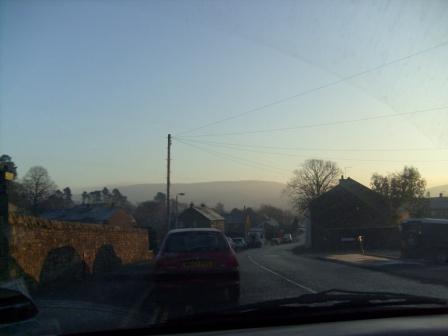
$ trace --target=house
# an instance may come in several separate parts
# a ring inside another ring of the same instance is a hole
[[[133,216],[129,214],[123,209],[111,206],[94,204],[96,205],[80,205],[67,209],[54,210],[43,213],[39,216],[47,219],[71,222],[78,222],[89,223],[104,224],[119,227],[132,227],[136,226],[136,222]]]
[[[246,233],[246,220],[251,220],[243,214],[242,211],[234,211],[238,209],[233,209],[233,210],[230,214],[225,217],[225,234],[230,237],[245,237]]]
[[[270,226],[274,228],[278,228],[280,225],[278,221],[274,218],[267,216],[263,216],[262,220],[261,220],[257,226],[259,228],[263,228],[263,230],[266,226]]]
[[[256,236],[259,237],[264,238],[265,232],[265,227],[269,225],[273,227],[277,227],[279,226],[278,222],[274,219],[267,216],[261,216],[252,210],[254,209],[244,207],[244,209],[242,210],[234,208],[230,213],[230,214],[225,217],[225,233],[230,237],[247,237],[249,232],[256,233]]]
[[[448,218],[448,197],[444,197],[442,193],[438,197],[434,197],[430,198],[429,203],[429,213],[431,218],[446,219]]]
[[[399,236],[398,227],[395,223],[393,213],[386,199],[381,195],[358,182],[350,178],[342,177],[337,185],[311,202],[310,207],[310,232],[308,236],[311,241],[306,244],[317,249],[330,249],[359,248],[359,236],[363,236],[363,245],[370,247],[379,247],[386,248],[395,247],[399,242]]]
[[[220,230],[224,232],[225,226],[224,222],[224,218],[214,210],[207,207],[203,204],[200,206],[196,206],[192,203],[189,208],[185,209],[179,216],[177,226],[179,228],[215,228]]]
[[[278,232],[280,227],[279,222],[275,219],[265,215],[257,216],[257,218],[251,226],[247,233],[248,238],[258,240],[262,240],[266,239],[266,232]],[[268,234],[268,238],[272,238],[270,234]]]

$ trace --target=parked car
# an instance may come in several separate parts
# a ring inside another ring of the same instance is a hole
[[[226,236],[227,241],[228,241],[230,246],[231,246],[232,249],[236,250],[237,248],[237,247],[234,241],[231,237]]]
[[[292,235],[290,234],[284,234],[282,238],[282,243],[292,243],[293,241]]]
[[[261,240],[256,238],[252,239],[250,239],[247,244],[247,247],[252,248],[261,248],[263,244]]]
[[[235,248],[235,249],[240,250],[247,248],[247,243],[244,238],[240,237],[234,237],[236,238],[232,238]]]
[[[234,251],[223,233],[216,229],[176,229],[168,232],[155,259],[154,270],[156,300],[163,301],[181,300],[193,304],[202,299],[208,299],[221,301],[225,300],[237,304],[240,294],[240,282],[239,265]],[[209,291],[215,295],[204,295],[204,291]]]

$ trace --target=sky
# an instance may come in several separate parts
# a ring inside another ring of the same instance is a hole
[[[31,166],[44,165],[60,188],[163,182],[166,176],[166,158],[167,134],[173,134],[172,159],[172,179],[174,183],[225,180],[265,180],[286,182],[307,158],[335,160],[346,175],[367,185],[373,172],[385,174],[402,169],[405,165],[417,167],[430,186],[448,183],[448,2],[431,0],[397,1],[250,1],[132,1],[96,0],[12,1],[0,0],[0,152],[12,155],[21,178]]]

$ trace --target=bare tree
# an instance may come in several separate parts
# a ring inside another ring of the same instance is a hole
[[[341,171],[335,162],[315,159],[311,159],[306,161],[305,161],[301,168],[293,172],[293,177],[288,181],[286,191],[290,197],[294,207],[302,214],[310,205],[311,201],[331,189],[336,184],[341,173]]]
[[[55,184],[51,179],[46,169],[40,166],[35,166],[30,168],[23,178],[23,190],[26,197],[30,205],[33,215],[37,213],[39,209],[39,205],[51,195],[57,188]]]

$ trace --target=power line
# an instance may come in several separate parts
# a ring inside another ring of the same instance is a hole
[[[448,109],[448,105],[444,106],[406,112],[397,113],[389,114],[384,114],[368,117],[354,119],[350,119],[331,122],[320,123],[300,125],[289,127],[275,128],[254,130],[250,131],[233,132],[223,133],[214,133],[182,136],[182,138],[203,137],[223,136],[244,135],[248,135],[255,134],[276,132],[293,130],[310,128],[314,128],[339,125],[380,119],[396,117],[415,114]]]
[[[207,154],[229,162],[233,162],[246,167],[259,170],[259,169],[273,173],[283,176],[285,175],[285,172],[258,166],[254,164],[246,163],[248,162],[241,161],[238,159],[234,159],[223,154],[212,151],[207,150],[207,149],[195,146],[190,145],[192,144],[181,143],[183,144],[194,148],[206,153]]]
[[[324,157],[320,157],[320,159],[336,161],[345,161],[368,162],[380,162],[403,163],[408,162],[423,163],[446,162],[448,162],[448,160],[412,160],[414,159],[408,160],[400,160],[378,159],[358,159],[346,158]],[[233,147],[227,147],[228,149],[246,152],[278,156],[292,157],[305,158],[310,158],[306,155],[301,155],[286,153],[270,152],[258,150],[241,148]],[[224,145],[216,145],[218,146],[226,148],[226,146]],[[186,143],[188,142],[183,142]],[[208,144],[203,144],[206,145]]]
[[[178,139],[176,141],[188,146],[192,147],[207,153],[207,154],[212,155],[216,157],[222,158],[251,168],[262,169],[279,174],[284,176],[285,172],[290,173],[290,170],[280,168],[269,165],[255,161],[245,159],[238,157],[225,153],[219,152],[191,144]]]
[[[224,122],[238,118],[242,116],[262,110],[272,106],[277,105],[296,98],[333,86],[378,70],[385,67],[404,61],[441,47],[448,45],[448,41],[443,42],[399,58],[394,59],[388,62],[385,62],[372,68],[361,71],[338,79],[316,87],[302,91],[296,94],[282,98],[260,106],[250,109],[234,115],[211,122],[205,124],[179,133],[180,134],[186,134],[208,127]]]
[[[255,165],[256,168],[262,167],[265,168],[272,170],[277,170],[277,172],[289,172],[289,170],[277,167],[256,161],[246,159],[234,156],[233,155],[212,150],[189,143],[188,142],[177,139],[177,141],[182,143],[185,145],[199,149],[206,152],[222,156],[229,158],[233,160],[238,160],[242,162],[245,162],[250,164]]]
[[[255,148],[266,149],[279,150],[298,151],[315,152],[313,151],[334,152],[396,152],[419,151],[444,151],[448,150],[448,148],[433,148],[429,147],[425,148],[424,147],[414,148],[332,148],[310,147],[286,147],[270,146],[247,144],[243,144],[220,142],[192,139],[188,138],[187,140],[194,143],[216,145],[223,145],[225,146],[243,148],[241,147],[250,148]],[[176,137],[176,139],[185,139],[182,137]]]

